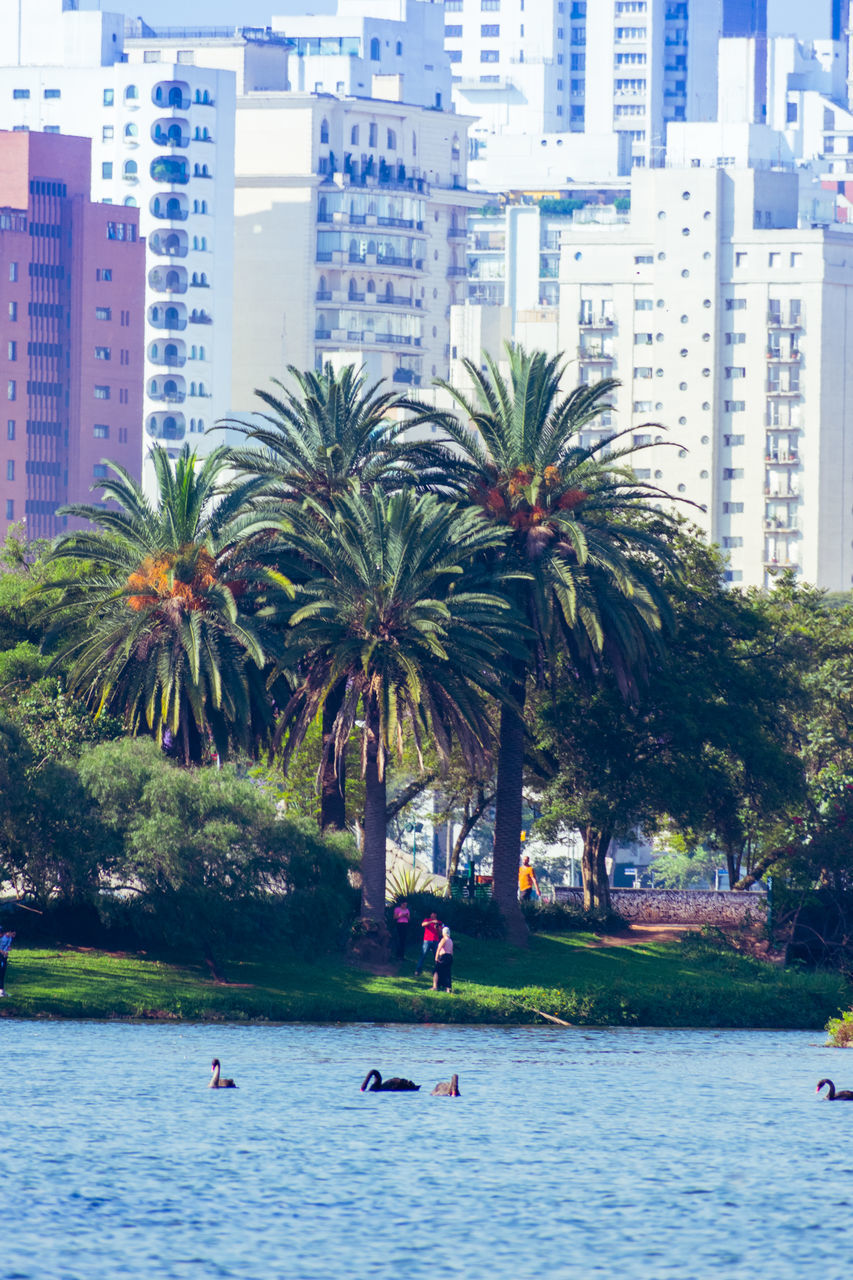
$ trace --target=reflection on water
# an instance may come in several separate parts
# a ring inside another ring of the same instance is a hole
[[[426,1279],[505,1277],[746,1278],[833,1280],[849,1273],[847,1229],[853,1196],[853,1108],[816,1101],[815,1083],[824,1074],[853,1087],[853,1054],[824,1050],[816,1033],[410,1027],[196,1027],[4,1022],[0,1021],[3,1117],[1,1277],[5,1280],[209,1280]],[[370,1066],[422,1082],[422,1093],[362,1095],[358,1086]],[[214,1092],[205,1088],[213,1055],[238,1082],[238,1091]],[[455,1071],[460,1074],[460,1099],[431,1098],[428,1089]]]

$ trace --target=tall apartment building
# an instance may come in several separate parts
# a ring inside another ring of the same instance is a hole
[[[64,524],[55,511],[66,502],[93,501],[92,489],[107,472],[105,459],[115,460],[138,478],[142,460],[143,318],[145,247],[139,236],[139,210],[90,202],[90,140],[20,132],[1,132],[0,139],[0,393],[6,407],[0,437],[0,541],[12,522],[24,522],[29,538],[55,536]]]
[[[287,363],[312,368],[329,362],[364,364],[370,377],[417,385],[449,370],[449,307],[464,297],[466,282],[466,217],[474,201],[466,189],[466,120],[455,115],[398,102],[293,93],[276,95],[253,94],[240,99],[237,115],[237,167],[235,209],[235,305],[241,320],[234,338],[234,394],[237,405],[250,406],[254,389],[281,375]]]
[[[489,134],[501,132],[543,134],[566,131],[602,136],[614,130],[629,134],[635,166],[663,162],[668,120],[713,119],[716,113],[716,51],[728,0],[445,0],[446,42],[454,73],[454,98],[460,110],[481,118],[471,132],[476,144],[487,147]]]
[[[583,381],[613,374],[622,381],[616,400],[616,425],[633,428],[635,441],[662,443],[639,457],[638,465],[663,488],[700,505],[692,512],[730,556],[730,580],[767,586],[782,567],[790,567],[806,580],[831,589],[850,589],[853,577],[853,385],[848,375],[853,355],[853,237],[843,229],[798,226],[798,179],[796,173],[701,168],[654,171],[635,177],[631,223],[622,227],[576,226],[564,239],[561,272],[560,348],[577,356]]]
[[[230,389],[233,268],[233,139],[235,100],[235,73],[194,66],[191,47],[179,48],[168,62],[157,48],[124,49],[124,16],[79,7],[79,0],[27,0],[26,4],[0,7],[0,47],[11,65],[0,66],[0,128],[76,134],[92,139],[92,198],[101,202],[138,210],[140,233],[146,237],[147,257],[145,308],[145,438],[177,449],[185,438],[202,450],[218,442],[202,433],[232,407]]]

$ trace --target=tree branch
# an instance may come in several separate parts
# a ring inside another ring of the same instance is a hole
[[[436,771],[431,771],[410,783],[392,800],[386,806],[386,823],[390,822],[403,808],[430,786],[438,775]]]

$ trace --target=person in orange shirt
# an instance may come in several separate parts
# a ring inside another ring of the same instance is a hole
[[[537,896],[541,897],[541,893],[535,873],[530,863],[528,855],[524,855],[519,868],[519,895],[522,902],[531,900],[534,888]]]

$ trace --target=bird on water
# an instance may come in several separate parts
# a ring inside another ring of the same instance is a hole
[[[229,1088],[237,1088],[236,1083],[232,1078],[221,1078],[221,1070],[219,1058],[215,1058],[212,1062],[212,1076],[208,1087],[216,1089]]]
[[[443,1081],[438,1083],[432,1091],[432,1096],[445,1096],[456,1097],[461,1096],[458,1084],[458,1074],[453,1074],[449,1082]]]
[[[825,1086],[828,1086],[826,1100],[849,1100],[853,1101],[853,1091],[849,1090],[842,1090],[836,1091],[834,1084],[830,1079],[822,1079],[817,1086],[816,1092],[820,1093],[821,1089]]]
[[[393,1077],[383,1081],[381,1074],[378,1070],[372,1069],[367,1075],[361,1086],[361,1091],[386,1092],[418,1091],[421,1086],[417,1085],[410,1080],[403,1078]]]

